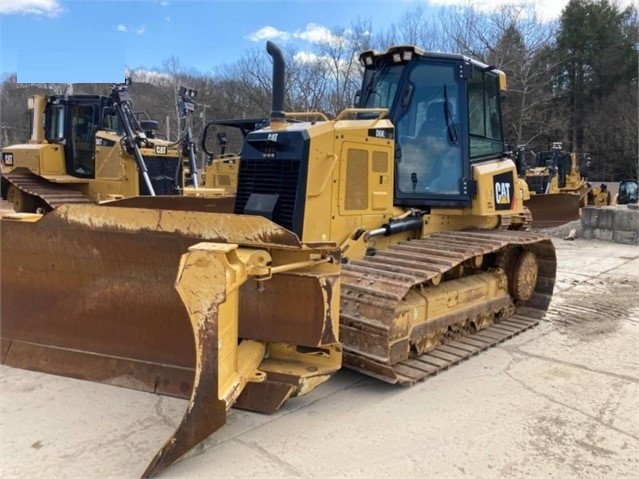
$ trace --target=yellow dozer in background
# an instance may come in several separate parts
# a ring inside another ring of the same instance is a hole
[[[31,134],[27,143],[9,146],[2,149],[1,180],[1,197],[13,204],[16,212],[48,211],[62,204],[86,204],[132,197],[145,197],[160,208],[165,204],[162,198],[148,199],[150,197],[185,194],[197,190],[197,196],[225,193],[198,188],[198,172],[195,160],[195,142],[192,136],[189,119],[195,104],[190,96],[194,91],[181,87],[179,106],[181,114],[187,119],[184,133],[175,143],[156,136],[157,122],[148,119],[140,121],[133,111],[127,83],[113,85],[110,96],[92,95],[37,95],[29,98],[28,105],[31,117]],[[167,204],[174,205],[181,201],[174,198]],[[142,204],[140,198],[134,203]]]
[[[532,215],[532,227],[546,227],[557,226],[580,218],[580,208],[588,204],[589,198],[600,198],[599,192],[593,192],[591,187],[581,175],[577,161],[577,154],[562,151],[562,142],[554,142],[551,151],[538,153],[535,158],[535,165],[525,170],[524,177],[529,189],[530,198],[523,203],[529,209]]]
[[[360,57],[365,73],[356,105],[330,120],[321,113],[284,113],[284,61],[280,49],[270,42],[266,46],[273,59],[273,102],[269,125],[247,134],[241,153],[234,205],[210,199],[209,212],[99,205],[63,205],[44,215],[14,215],[1,218],[2,358],[3,364],[190,398],[182,423],[142,474],[155,475],[224,424],[229,407],[273,413],[291,397],[307,393],[344,366],[387,382],[409,386],[536,325],[544,315],[553,294],[556,270],[555,248],[548,237],[524,231],[524,185],[503,145],[500,100],[506,79],[502,72],[461,55],[426,52],[412,46],[396,46],[384,52],[366,51]]]

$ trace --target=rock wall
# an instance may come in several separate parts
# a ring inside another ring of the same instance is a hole
[[[588,206],[581,209],[581,218],[582,236],[586,239],[596,239],[612,241],[625,244],[639,244],[639,207],[635,204],[633,205],[598,207]]]

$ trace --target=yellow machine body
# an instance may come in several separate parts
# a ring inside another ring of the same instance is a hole
[[[237,179],[239,168],[239,163],[240,157],[235,154],[220,155],[213,159],[209,165],[204,169],[203,176],[204,186],[207,188],[217,188],[222,189],[231,194],[235,192],[237,188]]]

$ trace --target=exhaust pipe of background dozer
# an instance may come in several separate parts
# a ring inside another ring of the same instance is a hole
[[[279,47],[270,41],[267,41],[267,52],[272,57],[273,61],[272,94],[272,110],[270,115],[271,123],[271,127],[278,123],[285,123],[284,101],[285,64],[283,55]]]

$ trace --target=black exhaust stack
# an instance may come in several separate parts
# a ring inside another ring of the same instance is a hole
[[[285,64],[283,55],[279,47],[270,41],[267,41],[267,52],[273,58],[272,97],[272,103],[271,120],[278,121],[285,121],[284,104],[284,90],[285,68]]]

